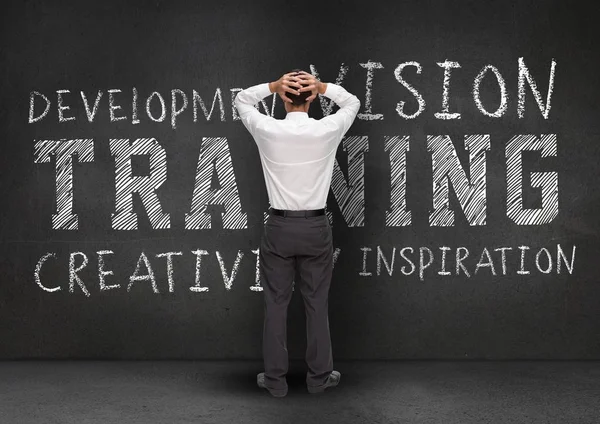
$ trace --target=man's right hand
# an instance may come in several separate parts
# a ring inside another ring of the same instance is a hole
[[[306,99],[308,102],[312,102],[317,96],[317,94],[323,95],[327,88],[327,84],[322,82],[312,75],[303,71],[296,74],[303,87],[299,90],[300,92],[311,91],[312,95]]]
[[[298,95],[299,93],[298,89],[303,86],[299,83],[299,79],[296,73],[292,72],[283,75],[279,80],[269,83],[269,88],[272,93],[276,93],[280,96],[283,101],[288,102],[292,102],[292,100],[287,97],[285,93],[287,92]]]

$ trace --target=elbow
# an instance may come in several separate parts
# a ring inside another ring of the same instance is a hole
[[[248,94],[246,89],[242,90],[237,93],[234,100],[234,104],[237,106],[246,105],[252,105],[252,102],[248,99],[250,99],[249,92]]]
[[[354,100],[354,107],[357,113],[359,109],[360,110],[361,103],[359,99],[355,96],[353,94]]]
[[[238,92],[234,99],[234,103],[237,108],[242,102],[243,104],[242,100],[240,96],[242,95],[242,91]]]

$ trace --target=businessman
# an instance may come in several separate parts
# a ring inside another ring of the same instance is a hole
[[[342,138],[351,126],[360,107],[360,100],[340,86],[332,83],[323,83],[307,72],[296,70],[284,75],[276,81],[253,86],[238,93],[235,102],[241,120],[252,136],[258,147],[270,204],[269,214],[261,240],[259,259],[264,298],[263,352],[264,372],[257,374],[257,385],[276,397],[284,397],[288,390],[286,375],[288,371],[287,328],[287,312],[292,293],[292,286],[296,269],[300,276],[299,286],[305,305],[307,337],[306,361],[308,368],[306,382],[309,393],[319,393],[338,384],[342,375],[333,369],[333,363],[328,314],[328,299],[333,267],[333,253],[332,232],[325,210],[327,197],[330,187],[336,151]],[[276,119],[260,113],[255,107],[258,102],[276,92],[285,103],[286,119]],[[339,106],[339,110],[319,120],[309,117],[308,113],[311,102],[319,95],[327,97]]]

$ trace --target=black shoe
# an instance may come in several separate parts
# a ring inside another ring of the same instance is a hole
[[[288,391],[287,387],[284,389],[274,389],[268,388],[265,384],[265,374],[266,373],[262,372],[257,375],[257,383],[258,387],[265,389],[267,389],[272,396],[277,397],[282,397],[286,396]]]
[[[319,386],[307,386],[309,393],[313,394],[315,393],[319,393],[323,392],[326,388],[333,387],[337,386],[339,384],[341,377],[341,373],[335,370],[331,372],[324,384]]]

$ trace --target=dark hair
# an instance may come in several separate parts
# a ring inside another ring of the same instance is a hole
[[[310,91],[304,91],[306,92],[302,92],[298,95],[296,95],[292,93],[286,92],[286,96],[292,100],[292,104],[296,106],[298,106],[302,105],[306,103],[306,99],[313,93]],[[291,72],[298,73],[303,71],[300,69],[293,69]]]

